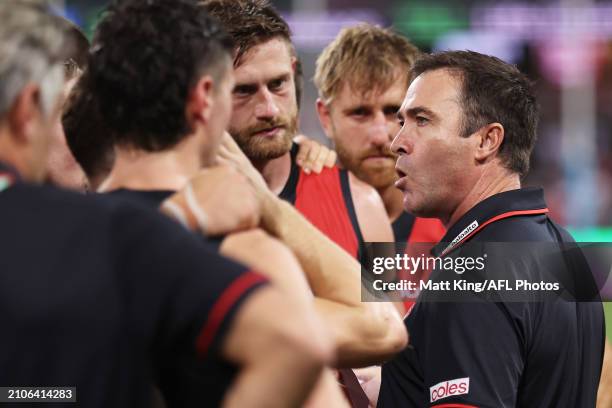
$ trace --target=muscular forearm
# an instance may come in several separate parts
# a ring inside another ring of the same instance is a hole
[[[295,299],[311,305],[313,297],[303,272],[299,263],[291,251],[281,242],[259,229],[248,231],[229,235],[223,242],[220,248],[221,254],[246,265],[250,268],[269,278],[272,283],[278,288]]]
[[[338,331],[358,332],[354,326],[359,325],[365,326],[361,332],[369,335],[355,336],[350,344],[348,353],[341,347],[337,352],[347,361],[362,359],[368,360],[371,355],[378,356],[399,351],[407,343],[407,333],[398,313],[391,303],[361,303],[361,266],[357,261],[313,226],[294,208],[274,195],[268,188],[264,180],[236,145],[231,136],[225,135],[222,153],[227,161],[233,163],[250,179],[256,189],[261,210],[260,226],[269,233],[278,238],[292,250],[300,263],[315,297],[346,307],[345,312],[351,314],[351,325],[340,319],[336,319],[341,327]],[[373,342],[379,344],[376,349],[367,347],[363,355],[353,355],[358,343],[369,344]],[[334,314],[332,307],[328,312]]]
[[[277,349],[255,364],[244,368],[226,395],[223,406],[240,408],[248,406],[278,408],[301,406],[309,395],[322,371],[322,366],[290,351],[286,351],[282,349]]]
[[[361,291],[360,264],[346,252],[309,223],[298,211],[289,204],[275,197],[267,197],[265,214],[262,219],[262,225],[268,232],[277,237],[291,249],[298,259],[306,275],[315,296],[350,306],[360,307]]]
[[[601,376],[597,398],[597,408],[608,408],[612,407],[612,348],[607,338],[606,340],[604,358]]]
[[[325,324],[329,329],[334,343],[338,349],[336,367],[343,368],[365,367],[369,365],[378,364],[388,359],[398,352],[405,346],[406,338],[406,332],[403,323],[393,308],[383,303],[368,303],[366,307],[358,311],[350,307],[323,299],[317,298],[315,302],[315,306]]]
[[[301,303],[272,287],[260,289],[246,300],[237,314],[223,346],[223,356],[241,367],[240,373],[226,394],[223,406],[234,407],[254,406],[273,407],[301,406],[308,396],[325,366],[333,360],[332,344],[316,314]]]
[[[407,341],[407,333],[400,316],[392,303],[374,302],[361,302],[361,293],[360,264],[342,249],[326,237],[297,212],[292,206],[274,197],[264,208],[262,219],[265,229],[285,243],[294,253],[300,262],[315,296],[317,310],[329,329],[333,331],[333,337],[338,353],[338,366],[343,367],[365,366],[383,361],[402,349]]]

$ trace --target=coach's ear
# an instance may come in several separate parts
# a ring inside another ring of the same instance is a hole
[[[332,130],[331,111],[329,105],[324,102],[321,98],[317,98],[316,104],[316,108],[319,120],[323,129],[325,133],[328,138],[332,139],[333,134]]]
[[[475,159],[480,162],[486,161],[496,157],[500,149],[504,139],[504,128],[502,124],[495,122],[485,126],[476,132],[476,146]]]
[[[209,74],[200,78],[199,80],[193,88],[188,98],[186,108],[186,114],[190,125],[192,126],[199,122],[207,124],[210,119],[213,93],[213,79]]]

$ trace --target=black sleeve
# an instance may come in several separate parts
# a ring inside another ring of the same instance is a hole
[[[446,302],[424,303],[418,305],[422,310],[412,310],[418,315],[427,316],[428,321],[418,322],[418,317],[415,322],[419,327],[408,327],[414,335],[414,351],[423,374],[424,387],[429,407],[440,407],[450,403],[454,407],[486,407],[495,408],[515,406],[520,377],[524,364],[523,350],[524,344],[521,333],[520,316],[515,316],[503,303],[483,302],[474,301],[461,303]]]
[[[266,281],[264,277],[218,255],[213,247],[160,214],[139,208],[118,211],[114,224],[114,237],[119,237],[119,258],[124,265],[121,279],[128,316],[138,322],[137,327],[144,321],[151,326],[147,328],[157,334],[154,349],[159,354],[168,356],[190,350],[200,359],[212,356],[219,358],[220,346],[233,318],[243,301]]]

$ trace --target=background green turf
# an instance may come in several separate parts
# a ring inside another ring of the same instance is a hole
[[[576,241],[581,242],[612,242],[612,228],[602,228],[576,229],[568,229]],[[605,302],[603,303],[606,320],[606,331],[608,339],[612,339],[612,302]]]
[[[612,302],[604,302],[603,304],[604,308],[606,324],[606,332],[607,338],[612,339]]]

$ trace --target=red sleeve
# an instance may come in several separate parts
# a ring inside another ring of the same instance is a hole
[[[240,304],[246,299],[253,289],[266,282],[266,278],[254,272],[249,272],[240,276],[231,283],[220,295],[214,304],[203,327],[196,340],[196,349],[199,356],[205,356],[218,333],[221,326],[227,326],[229,320],[233,318]]]

